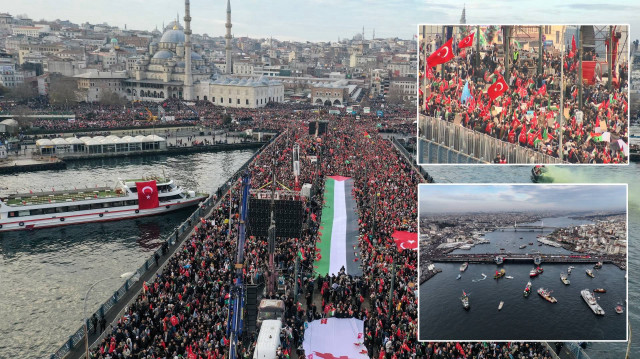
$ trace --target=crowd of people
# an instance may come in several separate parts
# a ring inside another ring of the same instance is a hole
[[[278,129],[280,125],[274,123],[281,119],[289,119],[308,120],[321,114],[325,117],[340,117],[346,114],[346,108],[338,109],[341,114],[328,116],[326,109],[317,107],[307,103],[270,103],[261,109],[238,108],[229,108],[216,105],[211,102],[200,100],[188,104],[178,99],[166,99],[161,102],[143,101],[135,101],[120,105],[111,105],[96,103],[51,104],[45,96],[21,102],[9,101],[0,101],[0,114],[31,115],[61,115],[60,118],[35,118],[28,122],[29,126],[40,131],[56,133],[74,131],[91,132],[118,129],[148,128],[154,126],[163,127],[186,126],[223,127],[241,130],[248,128],[255,128],[256,121],[262,129]],[[372,101],[370,114],[358,113],[362,118],[371,119],[377,118],[377,110],[383,110],[385,119],[407,118],[414,117],[414,112],[399,105],[380,103]],[[405,121],[401,124],[395,122],[379,121],[389,132],[409,129]]]
[[[573,163],[627,163],[623,146],[617,140],[628,143],[628,63],[622,62],[611,87],[604,81],[588,79],[589,83],[583,86],[582,103],[579,102],[579,51],[573,52],[570,47],[564,54],[552,48],[543,51],[542,62],[543,73],[538,73],[538,53],[533,50],[527,51],[516,48],[506,56],[510,59],[508,71],[500,48],[496,44],[484,46],[480,53],[481,63],[476,65],[475,47],[455,50],[458,55],[443,65],[439,72],[435,67],[427,69],[420,74],[426,78],[425,91],[421,90],[421,112],[426,115],[457,123],[475,131],[556,157],[562,152],[563,160]],[[510,87],[499,97],[492,100],[487,89],[502,77]],[[561,72],[564,73],[563,109],[561,109]],[[584,54],[583,60],[597,59],[593,53]],[[425,69],[425,58],[421,56],[421,69]],[[562,148],[559,152],[560,134],[562,134]],[[563,124],[560,123],[560,112],[563,112]]]
[[[489,344],[423,343],[417,342],[417,254],[410,250],[399,250],[390,235],[396,230],[416,232],[417,204],[417,185],[424,179],[378,131],[378,122],[371,119],[357,121],[350,117],[332,119],[325,134],[318,137],[309,134],[308,121],[291,118],[278,121],[280,135],[256,157],[249,167],[252,188],[259,188],[270,183],[275,170],[278,189],[293,189],[303,183],[314,183],[311,197],[303,198],[304,212],[301,222],[306,223],[300,238],[278,238],[274,254],[276,268],[287,278],[287,291],[265,293],[268,298],[281,298],[286,305],[278,359],[307,356],[302,347],[306,322],[328,317],[357,318],[364,321],[364,347],[371,358],[492,358],[509,357],[546,358],[544,346],[535,343]],[[228,355],[230,338],[227,327],[236,246],[237,226],[228,227],[229,207],[235,224],[239,217],[240,184],[236,182],[229,192],[216,194],[220,201],[211,215],[201,219],[195,231],[177,251],[152,283],[145,284],[143,292],[112,327],[107,328],[107,334],[91,354],[93,358],[221,358]],[[314,271],[318,233],[323,208],[324,178],[331,175],[353,177],[359,227],[358,260],[364,271],[361,277],[344,274],[344,270],[337,274],[318,276]],[[263,283],[269,275],[267,238],[249,237],[245,244],[244,257],[245,283]],[[256,334],[239,342],[238,357],[248,358],[252,356],[256,341]],[[300,146],[301,169],[297,184],[291,166],[293,144]],[[295,257],[301,258],[299,277],[294,277]],[[293,282],[297,280],[298,293],[293,293]]]

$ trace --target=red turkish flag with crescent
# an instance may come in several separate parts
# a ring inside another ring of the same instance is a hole
[[[393,239],[397,246],[399,251],[407,249],[412,250],[417,250],[418,244],[418,234],[413,232],[399,231],[394,231],[392,235]]]
[[[428,67],[433,67],[447,62],[451,60],[454,56],[452,48],[452,42],[453,38],[450,38],[446,43],[428,57],[427,60]]]
[[[136,182],[136,185],[138,196],[139,209],[149,209],[159,207],[158,190],[157,192],[156,180],[144,182]]]
[[[458,45],[459,48],[461,49],[467,47],[469,47],[473,45],[474,37],[475,33],[471,33],[460,41]]]
[[[491,99],[494,100],[505,92],[508,88],[508,86],[503,77],[499,77],[497,81],[488,88],[487,92]]]

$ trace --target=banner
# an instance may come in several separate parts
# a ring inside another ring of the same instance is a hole
[[[322,214],[320,234],[320,241],[317,245],[318,251],[315,264],[316,272],[322,276],[336,274],[344,267],[347,274],[355,276],[362,276],[359,259],[356,254],[359,250],[357,246],[358,242],[358,218],[355,200],[352,195],[353,185],[353,178],[338,176],[328,176],[325,182],[324,205]]]
[[[332,318],[334,317],[311,321],[304,332],[304,340],[302,346],[308,359],[367,359],[370,357],[364,343],[364,321],[353,318]]]
[[[395,231],[392,235],[393,239],[397,246],[399,251],[407,249],[413,250],[417,250],[418,246],[418,235],[417,233],[402,231]]]

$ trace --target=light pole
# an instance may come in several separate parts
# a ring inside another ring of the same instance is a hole
[[[84,299],[83,312],[84,319],[85,339],[86,359],[89,359],[88,332],[87,320],[86,309],[87,299],[90,292],[96,285],[104,281],[117,278],[119,277],[108,277],[97,281],[89,288],[85,295]],[[120,275],[119,278],[129,278],[135,273],[131,272],[127,272]]]

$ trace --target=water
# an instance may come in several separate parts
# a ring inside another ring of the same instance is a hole
[[[0,323],[0,358],[46,358],[56,350],[82,325],[84,296],[92,283],[104,278],[115,278],[100,283],[91,291],[87,304],[87,313],[93,313],[125,281],[118,277],[123,273],[137,270],[159,245],[161,241],[189,216],[193,209],[186,209],[165,215],[131,220],[81,225],[34,231],[0,233],[0,311],[3,319]],[[146,174],[165,174],[186,188],[203,190],[212,193],[252,156],[253,150],[227,152],[201,153],[170,157],[162,156],[92,160],[70,163],[68,170],[26,173],[0,177],[0,183],[12,191],[55,187],[56,189],[113,184],[117,178],[138,178]]]
[[[440,263],[436,265],[444,271],[420,286],[420,338],[431,340],[603,340],[624,340],[626,333],[626,316],[617,314],[613,310],[616,304],[625,300],[626,282],[623,271],[612,265],[606,265],[595,273],[595,278],[588,277],[584,271],[594,265],[577,264],[569,277],[571,284],[566,287],[560,280],[560,272],[567,272],[568,264],[543,264],[544,273],[532,279],[528,275],[534,264],[506,264],[499,267],[494,264],[470,264],[460,280],[455,279],[459,272],[460,263]],[[580,290],[586,289],[605,288],[607,293],[599,294],[599,303],[606,313],[604,317],[597,317],[580,297]],[[551,289],[558,303],[549,303],[534,292],[541,287]],[[471,310],[465,311],[459,299],[463,290],[469,293]],[[513,279],[493,279],[493,275],[498,268],[504,268]],[[528,280],[532,280],[532,293],[527,299],[522,295]],[[502,310],[498,311],[499,301],[505,302]],[[476,281],[482,278],[482,272],[488,276],[486,280]]]
[[[505,229],[504,231],[498,230],[485,234],[484,238],[490,241],[490,243],[476,245],[468,250],[456,249],[451,254],[501,253],[502,248],[505,249],[504,253],[533,253],[538,252],[546,254],[567,254],[572,252],[566,249],[546,245],[538,246],[537,235],[549,235],[553,230],[526,232],[521,230],[517,232],[511,229]],[[558,218],[543,218],[544,226],[551,226],[566,227],[592,223],[591,221],[574,219],[567,217],[562,217]],[[527,223],[520,223],[517,225],[542,225],[541,221]],[[521,245],[526,245],[526,248],[520,248]],[[528,244],[533,242],[533,246]]]
[[[631,345],[631,353],[640,353],[640,345],[640,301],[640,184],[637,180],[640,176],[640,164],[633,162],[627,166],[573,166],[549,167],[549,175],[554,177],[556,183],[629,183],[629,264],[628,269],[629,277],[628,310],[629,322],[634,332]],[[434,179],[439,183],[530,183],[530,174],[531,166],[435,166],[423,166]],[[626,343],[592,343],[586,351],[592,358],[611,359],[623,358],[627,347]]]

